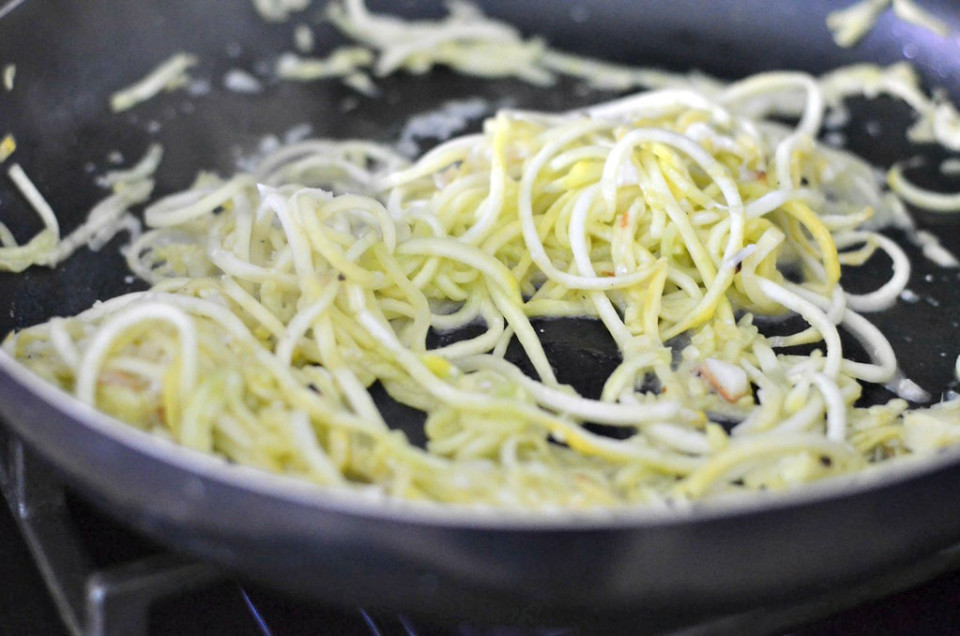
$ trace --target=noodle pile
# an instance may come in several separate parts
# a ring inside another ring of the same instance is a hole
[[[384,146],[358,141],[306,141],[264,159],[257,171],[224,179],[206,173],[189,189],[153,202],[144,213],[147,230],[126,249],[130,269],[153,287],[95,305],[75,318],[57,318],[9,336],[3,348],[29,368],[96,408],[155,435],[236,462],[337,487],[376,489],[397,498],[524,508],[657,505],[732,492],[783,489],[960,441],[956,402],[910,412],[903,398],[868,408],[855,407],[864,382],[883,384],[899,379],[895,354],[884,336],[861,314],[890,307],[908,282],[910,264],[896,243],[864,225],[873,215],[893,215],[897,204],[881,191],[871,168],[860,159],[816,142],[825,106],[817,83],[798,72],[751,76],[709,96],[691,89],[663,89],[564,115],[506,110],[485,122],[483,132],[447,141],[411,164]],[[601,321],[623,356],[596,400],[559,383],[531,319],[584,316]],[[425,412],[426,449],[417,447],[385,420],[369,391],[377,382],[397,401]],[[843,291],[840,268],[863,264],[879,249],[894,262],[889,282],[858,296]],[[770,121],[777,95],[806,95],[795,129]],[[790,335],[764,336],[763,323],[797,313],[810,326]],[[861,341],[871,360],[857,362],[844,356],[840,329]],[[531,377],[504,357],[510,341],[519,342],[534,371]],[[470,327],[472,336],[435,347],[436,336]]]

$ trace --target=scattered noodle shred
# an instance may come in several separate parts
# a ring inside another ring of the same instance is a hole
[[[154,184],[152,177],[163,155],[160,145],[152,145],[138,164],[128,170],[110,172],[100,179],[100,184],[113,189],[113,193],[94,206],[87,215],[86,219],[67,236],[62,237],[56,214],[32,181],[18,164],[11,165],[8,176],[40,218],[45,228],[24,245],[19,245],[6,226],[0,223],[0,271],[20,272],[34,265],[53,267],[62,262],[83,246],[97,251],[119,232],[125,230],[134,238],[139,236],[141,224],[130,212],[130,208],[149,200]]]
[[[947,23],[924,9],[913,0],[892,0],[892,4],[894,12],[898,17],[907,22],[924,28],[941,37],[947,37],[950,31]]]
[[[3,83],[5,90],[9,92],[13,90],[16,73],[16,64],[6,64],[3,69]]]
[[[16,149],[16,142],[14,136],[11,134],[6,134],[0,142],[0,163],[2,163],[14,153]]]
[[[363,47],[342,47],[337,49],[325,58],[305,58],[292,53],[283,54],[278,59],[275,70],[278,77],[288,80],[305,81],[335,77],[345,77],[355,73],[360,69],[369,67],[374,58],[371,51]]]
[[[188,70],[197,64],[197,58],[191,54],[183,53],[176,53],[163,62],[142,79],[134,84],[113,94],[110,99],[111,109],[115,112],[122,112],[150,99],[163,91],[170,91],[185,87],[190,81]]]
[[[252,0],[254,8],[263,19],[270,22],[284,22],[290,18],[291,14],[305,10],[309,5],[312,0]]]
[[[881,15],[892,6],[894,14],[900,19],[928,30],[941,37],[949,36],[949,27],[947,23],[928,12],[912,0],[860,0],[845,8],[836,10],[828,14],[826,22],[828,27],[832,32],[837,45],[843,47],[851,47],[855,45],[873,29]]]

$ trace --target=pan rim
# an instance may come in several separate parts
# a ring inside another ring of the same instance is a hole
[[[931,456],[906,456],[884,464],[872,464],[866,470],[830,477],[789,490],[765,493],[755,492],[710,497],[664,509],[637,504],[617,508],[537,510],[403,500],[379,492],[328,487],[290,476],[232,463],[220,457],[185,447],[127,424],[88,405],[27,369],[4,351],[0,349],[0,379],[7,379],[35,399],[50,405],[65,419],[126,448],[196,477],[307,508],[373,519],[429,526],[466,528],[495,531],[552,531],[611,530],[664,527],[712,522],[850,499],[866,492],[894,488],[907,482],[960,464],[960,445],[945,448]],[[18,425],[0,403],[0,421],[19,433]]]

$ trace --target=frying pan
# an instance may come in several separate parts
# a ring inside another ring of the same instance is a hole
[[[798,599],[886,572],[960,541],[960,452],[952,451],[882,473],[834,479],[783,495],[700,504],[688,511],[534,515],[400,503],[323,490],[186,451],[104,417],[30,375],[5,356],[0,356],[0,412],[6,425],[37,451],[80,493],[127,524],[171,547],[214,561],[244,576],[305,597],[458,617],[529,623],[627,611],[647,618],[647,626],[677,624],[723,612]],[[297,85],[272,81],[263,70],[281,51],[291,49],[293,24],[262,23],[247,2],[167,0],[29,0],[0,3],[0,63],[17,63],[15,88],[0,94],[0,132],[14,131],[20,145],[15,156],[56,210],[67,232],[103,194],[93,178],[121,158],[129,165],[156,139],[168,150],[158,175],[157,194],[184,187],[199,168],[231,172],[238,158],[255,152],[262,138],[308,123],[316,136],[396,139],[408,118],[452,100],[481,98],[486,105],[565,109],[611,97],[564,82],[552,89],[536,89],[511,80],[483,81],[440,70],[418,77],[401,75],[378,81],[383,94],[374,100],[333,81]],[[885,16],[867,39],[852,51],[834,46],[823,20],[834,3],[745,1],[593,2],[491,0],[479,4],[489,13],[547,38],[556,47],[625,63],[698,70],[729,78],[769,69],[796,68],[816,72],[859,61],[913,60],[929,84],[960,94],[958,37],[942,38]],[[960,294],[956,270],[934,266],[905,241],[916,266],[909,286],[919,298],[873,318],[898,350],[903,370],[937,399],[951,387]],[[98,253],[82,250],[55,271],[37,267],[18,275],[0,274],[0,333],[86,308],[95,301],[137,288],[117,252],[120,238]],[[943,151],[909,146],[902,135],[910,116],[902,106],[882,100],[854,102],[854,118],[845,133],[850,146],[880,166],[920,153],[928,159],[914,177],[923,184],[948,190],[959,186],[936,170]],[[540,326],[561,379],[593,392],[616,354],[594,323],[558,321]],[[108,112],[107,97],[180,49],[199,55],[200,91],[169,93],[118,116]],[[35,217],[7,184],[0,189],[0,214],[17,236],[27,237],[38,229]],[[223,89],[220,78],[232,67],[263,74],[263,91],[244,96]],[[960,225],[951,217],[917,214],[920,225],[937,231],[945,246],[960,253]],[[419,18],[443,15],[438,3],[405,2],[388,10]],[[950,2],[930,0],[923,5],[960,28],[960,13]],[[417,417],[387,404],[391,421],[416,435]],[[851,285],[867,288],[886,276],[880,261]],[[341,41],[322,25],[316,29],[321,52]]]

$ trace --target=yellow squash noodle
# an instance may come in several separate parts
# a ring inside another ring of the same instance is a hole
[[[887,306],[902,290],[910,267],[894,242],[860,227],[881,197],[878,190],[862,195],[865,164],[854,156],[820,146],[813,137],[824,107],[815,82],[777,74],[752,78],[714,97],[672,88],[602,107],[564,114],[504,111],[485,122],[482,133],[448,141],[410,165],[382,146],[361,142],[312,141],[282,149],[253,174],[221,179],[206,174],[190,189],[152,203],[144,213],[149,229],[126,250],[130,268],[153,288],[108,301],[74,317],[55,319],[9,336],[3,347],[32,370],[116,418],[177,443],[237,462],[339,488],[376,489],[398,498],[537,509],[654,504],[748,490],[775,490],[862,468],[873,461],[935,449],[958,420],[952,404],[907,418],[903,399],[867,409],[855,407],[861,381],[890,382],[898,369],[884,336],[858,313]],[[572,316],[601,320],[622,356],[598,397],[586,397],[559,381],[532,319]],[[797,130],[746,116],[740,104],[798,86],[811,92]],[[840,265],[863,263],[878,245],[896,262],[893,280],[873,293],[847,296],[840,283]],[[413,445],[387,421],[369,390],[377,382],[396,400],[425,412],[426,448]],[[789,313],[799,314],[810,326],[799,334],[766,337],[760,321]],[[838,329],[843,328],[869,346],[870,362],[845,360]],[[530,378],[503,356],[511,340],[520,344],[535,372]],[[431,336],[470,327],[472,336],[435,347]],[[783,349],[802,342],[814,344],[809,356]]]

